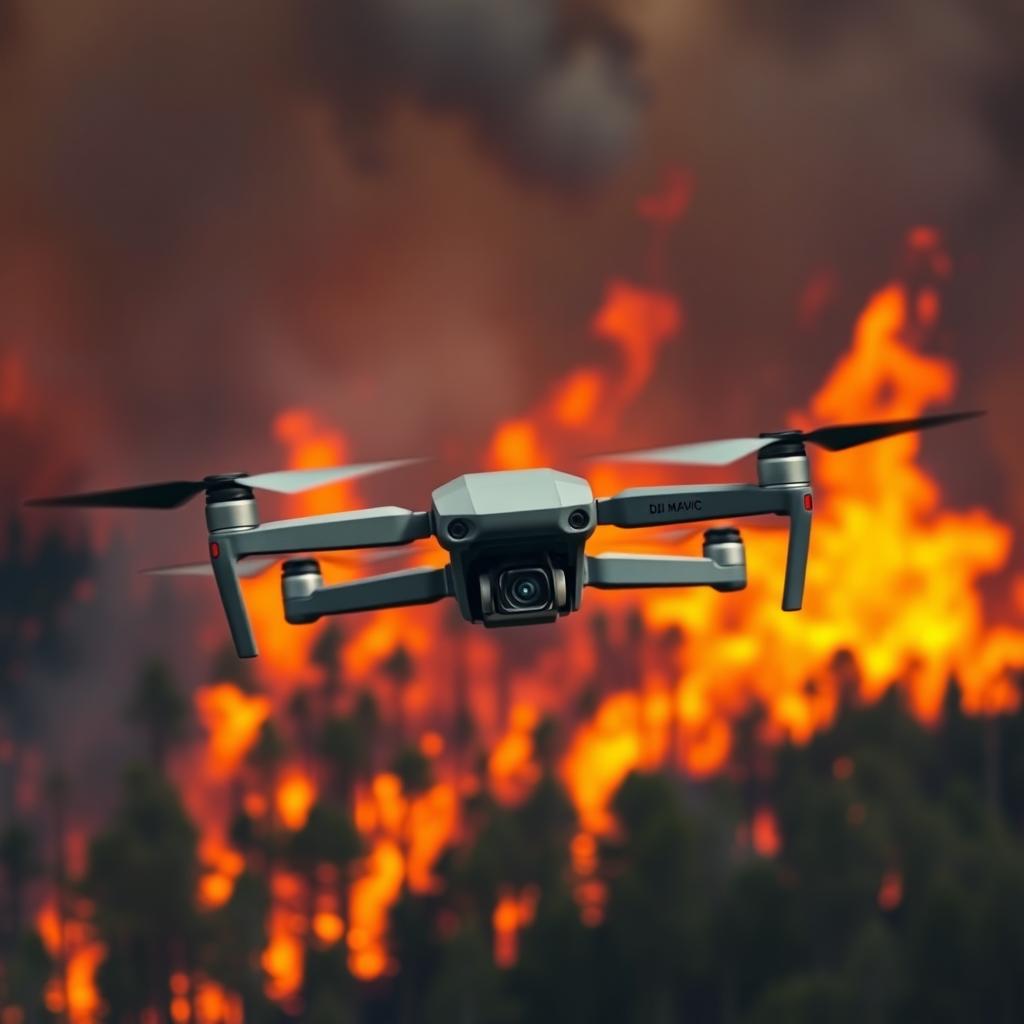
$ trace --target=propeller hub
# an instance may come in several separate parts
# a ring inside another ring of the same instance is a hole
[[[248,475],[243,471],[225,474],[209,475],[204,477],[202,482],[208,489],[220,485],[227,484],[231,484],[239,478]]]
[[[788,430],[771,433],[761,433],[760,438],[778,438],[771,443],[764,446],[758,453],[758,479],[761,486],[806,486],[810,481],[810,470],[804,442],[804,434],[800,431]]]
[[[767,445],[758,452],[758,460],[802,457],[806,457],[806,450],[803,443],[803,432],[798,430],[785,430],[774,432],[763,432],[758,435],[762,438],[778,438],[776,442]]]
[[[208,476],[203,479],[206,495],[206,506],[235,502],[254,501],[253,489],[237,482],[240,477],[244,477],[245,473],[236,473]]]
[[[203,479],[206,495],[206,519],[209,531],[248,529],[259,525],[259,518],[253,489],[237,481],[244,473],[208,476]]]

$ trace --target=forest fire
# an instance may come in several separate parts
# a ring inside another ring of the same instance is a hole
[[[588,596],[589,611],[558,624],[558,645],[512,650],[507,640],[452,630],[439,609],[395,609],[345,622],[343,637],[326,624],[299,629],[284,624],[274,572],[246,582],[246,596],[261,647],[256,682],[216,678],[195,690],[194,703],[206,748],[177,757],[170,768],[201,831],[195,899],[207,913],[224,912],[249,873],[262,870],[270,879],[261,962],[267,996],[290,1012],[302,1013],[306,949],[333,950],[364,983],[394,975],[400,966],[389,938],[389,914],[405,895],[439,891],[438,858],[474,830],[473,802],[485,791],[499,805],[517,807],[549,776],[562,780],[579,822],[568,849],[578,914],[592,928],[603,921],[608,891],[598,867],[600,844],[619,835],[613,796],[631,771],[663,769],[702,779],[726,770],[735,751],[737,723],[753,710],[762,712],[759,741],[804,743],[833,720],[850,684],[844,658],[855,660],[857,701],[872,701],[896,682],[922,722],[935,721],[949,678],[960,681],[965,710],[980,716],[1015,710],[1020,696],[1009,671],[1024,664],[1024,629],[994,623],[983,603],[978,581],[1006,566],[1011,530],[982,509],[945,509],[937,482],[918,464],[919,439],[908,436],[815,461],[817,509],[804,611],[790,616],[777,610],[786,539],[779,529],[743,524],[752,578],[746,592],[666,591],[629,601]],[[624,411],[649,383],[662,348],[678,335],[685,315],[672,294],[615,280],[591,323],[595,339],[609,346],[592,365],[573,367],[531,412],[495,426],[484,459],[494,469],[559,463],[560,451],[606,448]],[[954,397],[956,368],[926,348],[941,314],[940,284],[951,269],[937,234],[919,228],[907,240],[916,286],[894,281],[872,296],[854,328],[852,342],[794,425],[910,417]],[[71,1022],[96,1021],[101,1001],[93,977],[105,954],[83,918],[59,927],[49,903],[36,919],[51,954],[64,965],[47,998],[55,1010],[67,1001]],[[305,409],[283,412],[272,425],[294,468],[341,462],[347,456],[347,440]],[[493,962],[506,969],[517,962],[520,932],[534,920],[537,887],[509,877],[492,896]],[[241,995],[186,970],[167,999],[171,1020],[242,1021]],[[745,844],[763,858],[776,857],[785,843],[772,807],[761,804],[745,827]],[[319,514],[358,503],[354,486],[335,486],[289,501],[288,514]],[[891,911],[903,900],[903,875],[894,868],[879,881],[877,904]],[[590,477],[601,495],[633,482],[629,468],[596,467]],[[686,207],[683,201],[645,204],[645,215],[663,228]],[[354,832],[347,840],[329,817],[326,800],[349,810]],[[551,715],[565,723],[560,747],[544,739]],[[339,714],[353,727],[322,737],[318,727]],[[834,778],[846,784],[854,774],[850,759],[835,761]],[[598,548],[627,547],[629,537],[594,537]],[[687,551],[687,536],[657,542],[659,550]],[[261,854],[253,836],[285,836]],[[359,571],[343,564],[332,569],[345,578]]]

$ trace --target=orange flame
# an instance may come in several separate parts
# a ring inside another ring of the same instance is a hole
[[[305,823],[316,795],[315,787],[310,779],[300,771],[292,768],[278,784],[276,795],[276,805],[279,818],[284,826],[293,831],[300,829]]]
[[[224,682],[199,688],[194,696],[198,718],[207,734],[207,772],[212,779],[228,778],[237,768],[259,735],[259,730],[271,711],[270,701],[263,695],[245,693],[232,683]]]
[[[558,441],[573,433],[592,432],[596,423],[603,422],[612,430],[621,411],[642,389],[652,374],[658,350],[681,330],[683,319],[681,305],[673,295],[614,279],[607,287],[605,297],[591,324],[592,334],[617,348],[621,361],[618,367],[586,367],[575,370],[555,386],[541,405],[528,416],[507,421],[498,426],[490,444],[487,462],[494,469],[510,469],[549,465],[553,463]]]
[[[1019,698],[1009,670],[1024,663],[1024,631],[1012,626],[988,626],[977,581],[1006,566],[1011,542],[1011,531],[981,508],[960,512],[943,509],[938,485],[916,462],[921,438],[909,435],[814,460],[819,497],[803,612],[791,615],[778,611],[778,588],[784,569],[786,538],[784,532],[744,526],[752,581],[745,592],[725,598],[710,591],[668,591],[650,596],[643,607],[649,628],[678,627],[686,638],[669,705],[663,693],[617,693],[606,698],[594,719],[578,732],[564,764],[566,779],[587,828],[608,829],[607,800],[626,774],[668,746],[670,728],[682,730],[681,762],[699,774],[718,770],[730,753],[732,719],[756,700],[767,709],[770,728],[801,742],[832,719],[838,704],[838,687],[829,666],[840,649],[856,651],[863,697],[871,700],[897,679],[904,682],[912,708],[925,720],[936,717],[948,678],[960,681],[965,709],[977,713],[1015,709]],[[856,325],[851,349],[840,359],[806,413],[793,417],[797,425],[917,416],[930,404],[951,398],[956,376],[949,360],[920,351],[919,340],[938,314],[938,294],[931,290],[923,308],[903,285],[891,284],[873,296]],[[935,240],[918,232],[915,245],[945,266],[926,246]]]
[[[57,961],[64,960],[65,982],[58,977],[51,979],[44,996],[47,1009],[56,1014],[66,1013],[70,1024],[91,1024],[99,1019],[102,1003],[95,981],[96,972],[106,953],[106,947],[96,939],[87,922],[79,915],[65,919],[62,936],[60,919],[56,906],[52,903],[46,903],[37,914],[36,925],[48,953]]]
[[[500,895],[492,916],[492,924],[494,935],[494,961],[500,968],[507,968],[514,966],[518,959],[518,937],[521,929],[532,922],[539,894],[535,886],[529,886],[517,895],[511,888],[505,888]]]

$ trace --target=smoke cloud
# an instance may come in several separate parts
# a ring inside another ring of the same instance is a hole
[[[633,64],[633,45],[624,28],[594,4],[571,6],[554,0],[384,0],[371,6],[318,0],[311,5],[305,30],[310,44],[314,85],[323,85],[338,108],[342,130],[356,133],[401,99],[410,99],[432,111],[465,115],[478,138],[499,158],[524,172],[568,185],[594,183],[620,162],[635,139],[643,94]]]

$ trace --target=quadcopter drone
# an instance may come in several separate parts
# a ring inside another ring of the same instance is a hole
[[[171,509],[205,492],[210,564],[151,570],[162,574],[213,573],[239,658],[258,654],[239,579],[262,570],[279,556],[402,546],[433,537],[450,557],[444,568],[418,567],[325,586],[318,560],[308,557],[284,560],[281,580],[285,620],[293,624],[311,623],[327,615],[430,603],[452,596],[465,620],[492,628],[550,622],[579,608],[584,586],[602,589],[707,586],[723,592],[742,590],[746,584],[745,550],[739,530],[730,526],[705,531],[702,557],[630,554],[586,555],[584,546],[599,525],[635,528],[773,514],[789,517],[789,537],[782,602],[785,612],[801,609],[813,507],[806,443],[837,451],[900,434],[963,420],[982,413],[963,412],[906,420],[834,426],[804,432],[795,430],[605,456],[609,459],[654,463],[723,466],[757,453],[757,483],[630,488],[610,497],[595,499],[586,479],[547,468],[463,474],[433,491],[430,512],[387,506],[260,524],[254,489],[290,494],[410,464],[408,460],[250,475],[239,473],[29,501],[29,505]]]

